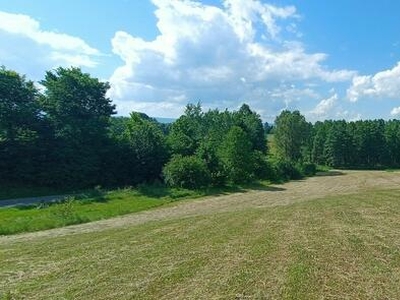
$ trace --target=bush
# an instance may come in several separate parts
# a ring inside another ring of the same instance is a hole
[[[204,161],[196,156],[182,156],[178,155],[173,157],[164,167],[163,172],[165,183],[172,187],[178,187],[192,189],[196,189],[208,186],[211,183],[210,174]]]
[[[254,174],[257,179],[263,179],[276,180],[276,172],[272,164],[263,153],[259,151],[255,151],[254,154]]]
[[[308,162],[305,162],[301,164],[301,173],[305,176],[311,176],[315,175],[317,171],[317,167],[316,164]]]
[[[299,166],[296,166],[294,163],[287,160],[279,159],[281,160],[274,161],[273,166],[274,164],[276,175],[278,180],[293,180],[300,179],[303,177]]]

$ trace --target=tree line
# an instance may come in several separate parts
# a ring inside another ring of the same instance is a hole
[[[194,188],[245,183],[260,179],[281,180],[296,178],[314,173],[316,164],[338,167],[397,167],[400,163],[400,138],[399,121],[360,121],[356,122],[328,121],[311,124],[297,111],[284,111],[277,117],[273,128],[276,151],[268,151],[266,134],[272,127],[263,125],[260,116],[244,103],[237,111],[202,110],[201,105],[188,104],[183,115],[170,125],[162,124],[142,113],[132,112],[130,117],[115,117],[115,107],[107,96],[109,84],[82,72],[79,68],[57,68],[46,73],[38,88],[32,81],[14,71],[0,67],[0,184],[47,186],[65,188],[81,188],[99,185],[110,187],[133,185],[149,182],[162,181],[171,186]]]
[[[374,120],[361,120],[348,122],[344,120],[331,120],[319,121],[314,124],[308,123],[299,111],[283,111],[277,118],[275,124],[275,137],[277,150],[280,156],[292,161],[308,161],[314,164],[328,166],[336,168],[365,169],[400,168],[400,120],[395,119],[386,121],[382,119]]]

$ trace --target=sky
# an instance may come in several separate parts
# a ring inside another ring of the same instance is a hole
[[[182,114],[187,104],[200,102],[204,109],[237,110],[244,102],[258,112],[264,121],[272,122],[283,109],[298,110],[310,121],[333,119],[353,120],[382,118],[387,119],[400,118],[400,17],[400,1],[345,0],[325,1],[281,0],[105,0],[90,1],[73,0],[0,0],[0,65],[18,72],[35,81],[43,79],[46,71],[61,66],[66,67],[75,66],[112,85],[107,95],[116,103],[118,115],[128,115],[132,111],[140,111],[154,117],[176,118]]]

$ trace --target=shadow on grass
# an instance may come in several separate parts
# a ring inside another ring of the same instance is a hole
[[[345,173],[340,171],[334,170],[329,170],[331,171],[326,171],[318,172],[314,175],[316,176],[339,176],[347,174]]]
[[[41,201],[36,203],[18,204],[11,207],[21,210],[44,209],[49,208],[56,205],[64,204],[69,201],[80,204],[84,205],[94,203],[106,203],[109,201],[106,197],[106,192],[102,191],[101,192],[97,191],[86,191],[88,192],[81,193],[74,196],[67,196],[61,199],[55,200],[45,201]]]
[[[172,193],[171,189],[164,185],[160,183],[155,183],[153,184],[142,184],[137,187],[137,191],[142,195],[145,196],[152,198],[157,198],[170,197]]]
[[[81,202],[82,204],[99,203],[104,203],[108,202],[108,200],[106,196],[107,192],[99,189],[100,188],[95,188],[94,190],[90,190],[86,192],[82,193],[79,194],[74,197],[74,200]]]
[[[286,189],[281,187],[273,186],[266,186],[261,184],[259,185],[250,187],[250,190],[266,191],[275,192],[285,191]]]
[[[142,195],[147,197],[156,198],[163,198],[167,197],[172,199],[187,198],[191,197],[196,198],[204,196],[218,196],[231,194],[236,193],[243,193],[247,192],[251,190],[268,191],[282,191],[286,189],[278,187],[272,186],[268,186],[264,184],[260,183],[254,183],[241,186],[228,185],[221,187],[212,187],[195,190],[191,190],[180,188],[170,188],[160,183],[159,184],[147,185],[142,185],[138,186],[137,191]]]
[[[235,185],[228,185],[221,187],[214,187],[195,190],[191,190],[182,188],[172,188],[168,187],[162,183],[146,184],[140,185],[133,189],[130,188],[126,190],[126,193],[134,193],[137,195],[155,199],[169,199],[172,201],[188,198],[197,198],[205,196],[218,196],[227,195],[235,193],[243,193],[254,190],[255,191],[264,191],[275,192],[284,191],[285,188],[264,184],[260,182],[255,182],[239,186]],[[89,205],[92,203],[106,203],[110,201],[106,191],[104,191],[99,188],[95,188],[95,189],[82,192],[73,196],[66,196],[65,198],[54,201],[46,201],[16,205],[13,207],[19,210],[46,209],[56,205],[64,204],[69,201],[82,205]]]
[[[206,195],[210,196],[229,195],[227,194],[238,193],[245,193],[251,191],[264,191],[277,192],[287,190],[284,188],[275,186],[267,185],[262,183],[256,182],[257,183],[253,183],[241,186],[229,186],[214,188],[209,189],[206,191]]]

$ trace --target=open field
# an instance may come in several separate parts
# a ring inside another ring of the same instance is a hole
[[[400,172],[384,172],[346,171],[344,175],[315,177],[282,185],[262,188],[250,192],[179,202],[158,208],[112,219],[45,231],[0,237],[0,292],[11,299],[398,299],[400,295],[400,190]]]

